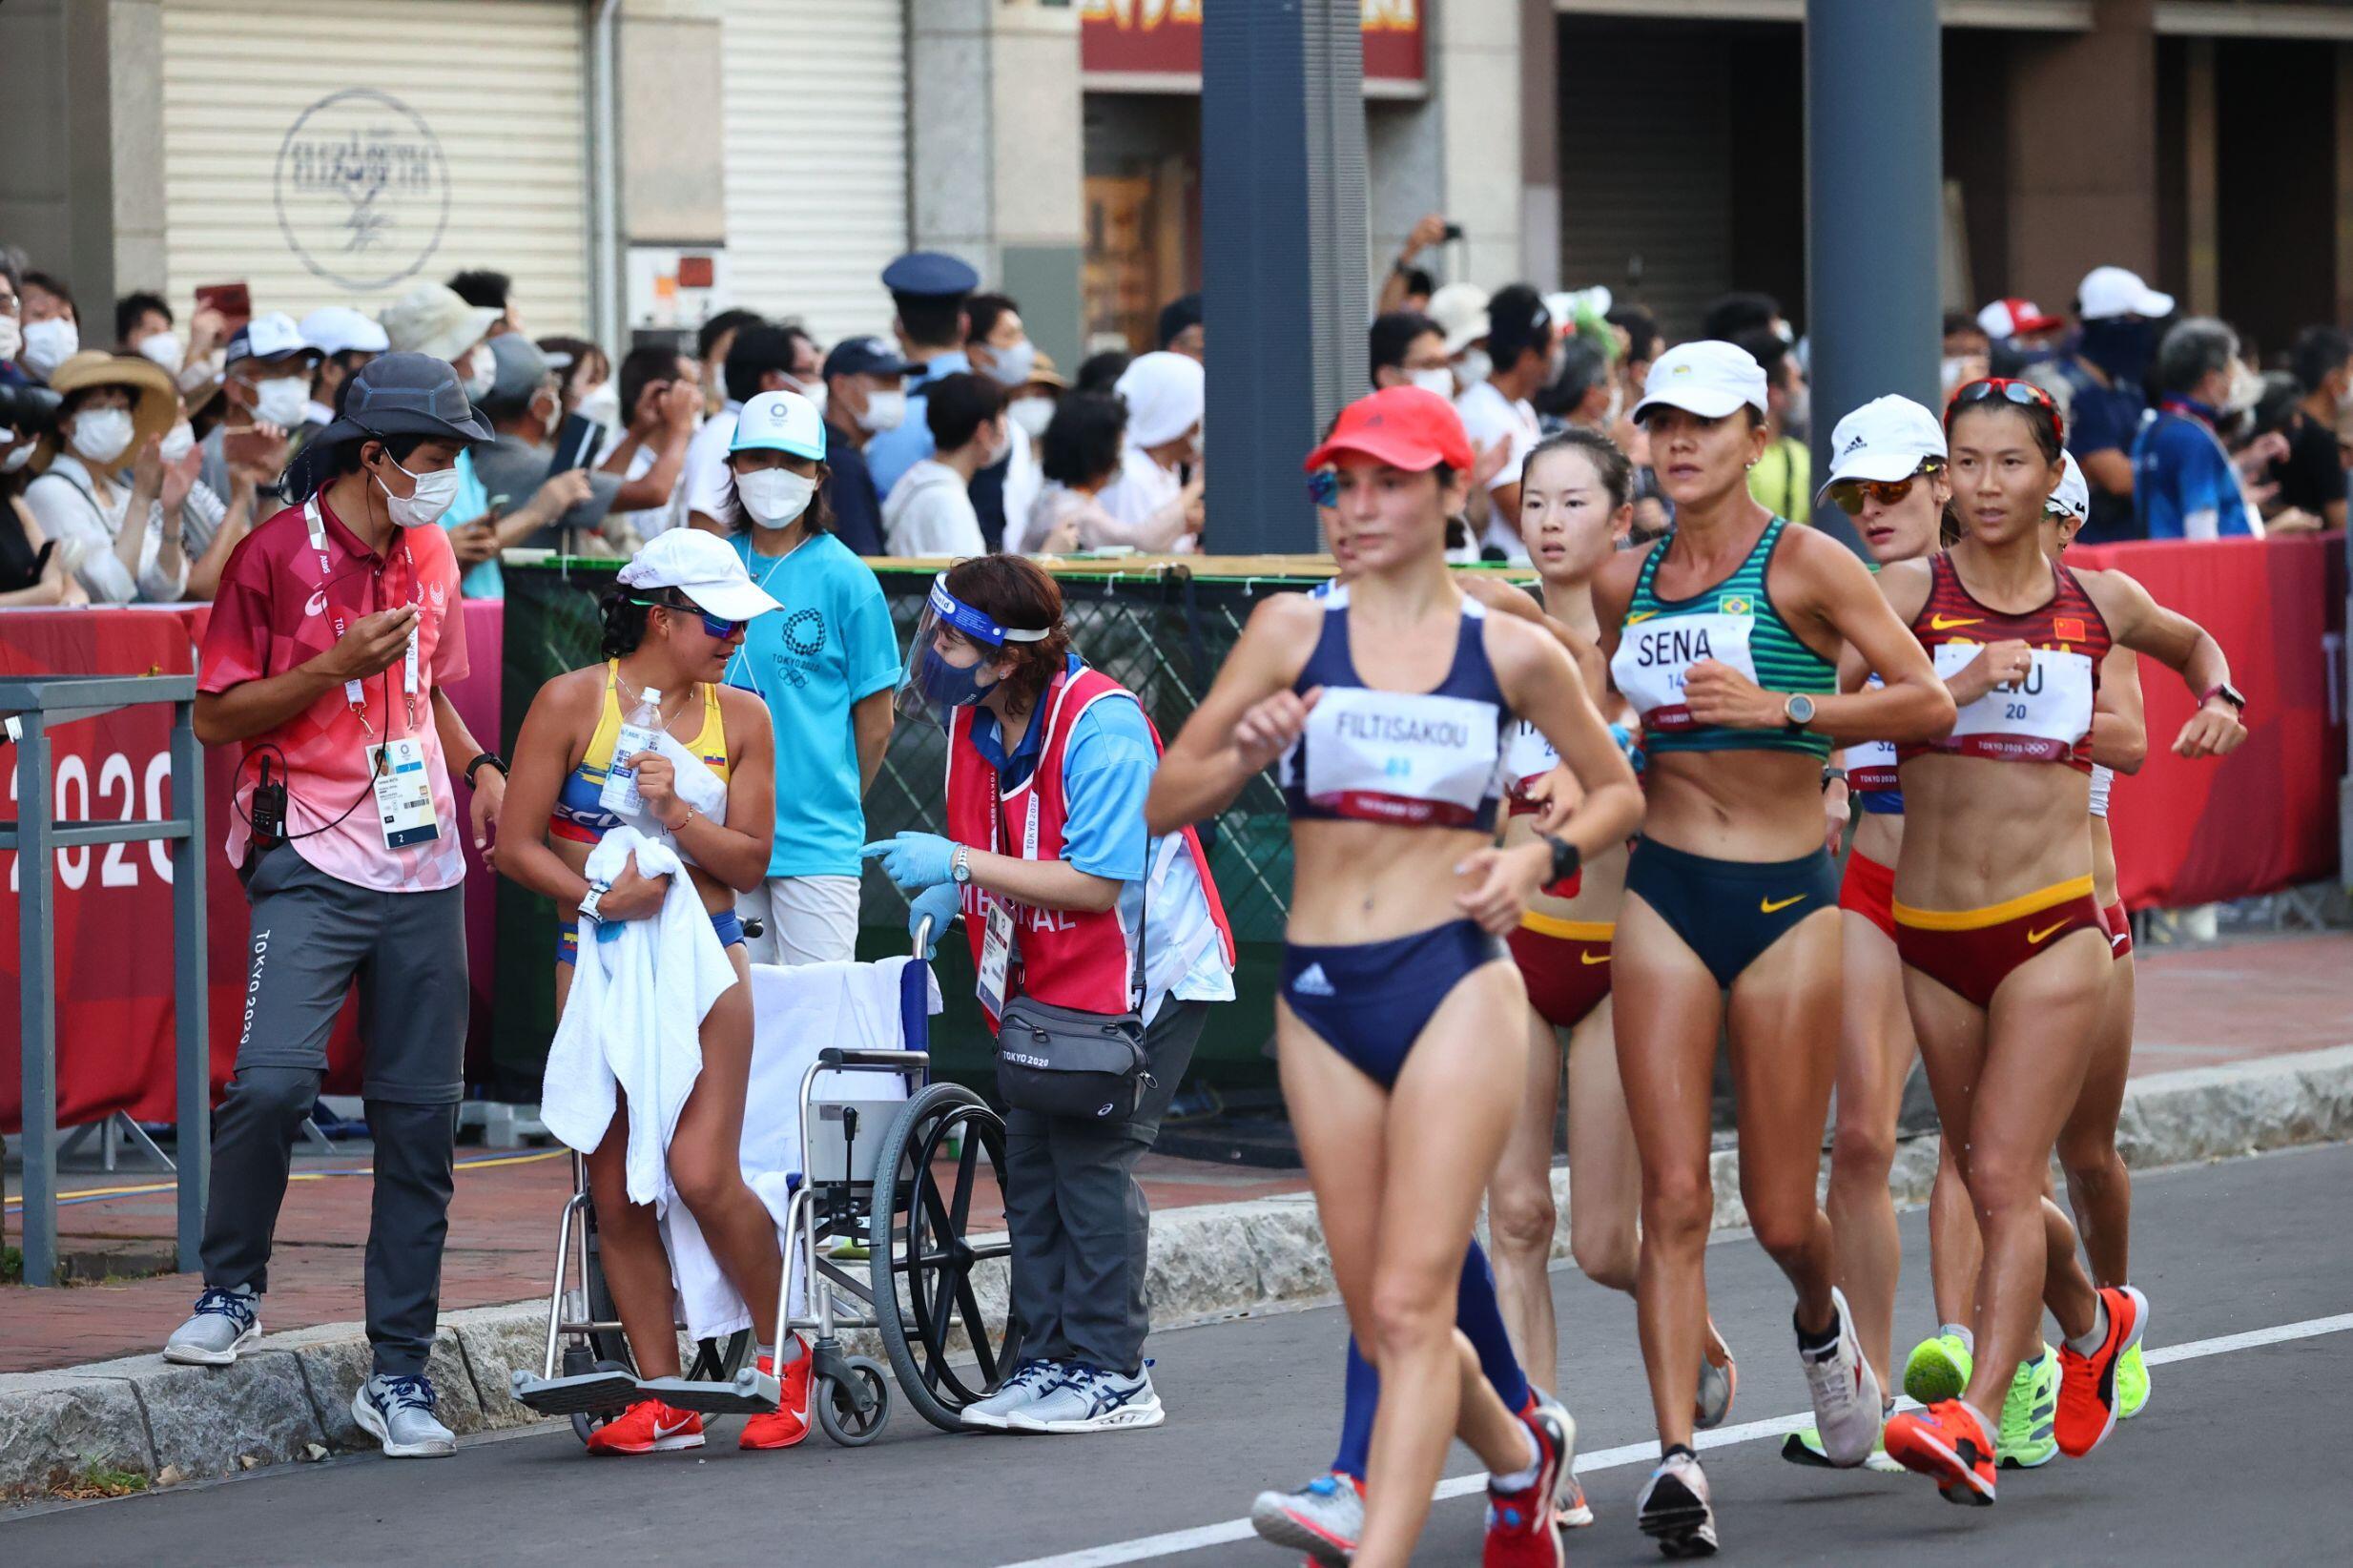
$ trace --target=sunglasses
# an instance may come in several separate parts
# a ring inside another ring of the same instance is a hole
[[[1875,502],[1883,507],[1896,505],[1908,496],[1916,481],[1939,471],[1941,464],[1929,462],[1912,474],[1894,481],[1850,480],[1834,482],[1828,488],[1830,499],[1849,516],[1859,516],[1867,502]]]
[[[2024,407],[2038,408],[2048,411],[2060,437],[2064,439],[2064,420],[2054,401],[2047,391],[2029,382],[2011,378],[1986,378],[1966,384],[1953,395],[1947,411],[1947,423],[1955,411],[1966,405],[2000,401]]]
[[[723,619],[712,616],[699,607],[691,603],[684,605],[653,599],[636,598],[630,602],[649,609],[659,608],[678,613],[691,613],[699,619],[708,635],[716,640],[724,641],[733,638],[747,626],[748,622]]]
[[[1312,504],[1318,507],[1329,508],[1338,505],[1338,477],[1336,469],[1323,467],[1309,474],[1306,481],[1307,493]]]

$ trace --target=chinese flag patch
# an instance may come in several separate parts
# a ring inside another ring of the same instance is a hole
[[[2053,624],[2054,636],[2060,640],[2082,641],[2088,640],[2085,622],[2079,617],[2054,617]]]

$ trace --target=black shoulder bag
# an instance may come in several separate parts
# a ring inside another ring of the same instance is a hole
[[[1039,1115],[1117,1124],[1132,1119],[1152,1081],[1144,1042],[1145,953],[1152,866],[1147,853],[1144,904],[1132,973],[1130,1010],[1120,1014],[1094,1013],[1045,1002],[1024,993],[1008,997],[1001,1011],[997,1054],[997,1081],[1001,1098],[1011,1107]]]

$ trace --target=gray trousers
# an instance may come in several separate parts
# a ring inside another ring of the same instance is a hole
[[[375,1149],[370,1229],[364,1269],[367,1328],[376,1371],[388,1376],[422,1373],[435,1335],[468,1010],[462,888],[388,894],[344,882],[312,868],[291,845],[262,855],[245,881],[253,915],[248,986],[235,1073],[216,1117],[202,1261],[207,1287],[265,1290],[273,1236],[288,1181],[292,1147],[320,1093],[332,1028],[354,980],[359,984],[366,1112]]]
[[[1022,1331],[1022,1355],[1093,1366],[1130,1376],[1141,1369],[1149,1318],[1146,1299],[1149,1209],[1133,1169],[1153,1142],[1207,1020],[1210,1002],[1166,1001],[1146,1032],[1144,1042],[1154,1082],[1130,1122],[1108,1129],[1090,1122],[1011,1110],[1006,1117],[1006,1216],[1011,1247],[1011,1303]]]

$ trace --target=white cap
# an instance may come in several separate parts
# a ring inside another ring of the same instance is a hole
[[[737,550],[717,535],[697,528],[680,527],[667,530],[643,547],[618,573],[619,585],[639,589],[674,588],[715,617],[726,620],[749,621],[782,606],[752,581]]]
[[[225,353],[225,362],[235,362],[248,359],[274,361],[302,352],[309,347],[292,317],[282,312],[270,312],[254,317],[232,336]]]
[[[1424,311],[1444,332],[1446,352],[1450,357],[1459,354],[1473,342],[1488,336],[1492,327],[1488,310],[1491,296],[1487,290],[1467,280],[1445,284],[1433,293]]]
[[[735,433],[730,447],[731,453],[750,449],[774,449],[822,463],[825,455],[825,432],[822,417],[811,400],[796,392],[777,390],[757,394],[739,410]]]
[[[1648,409],[1661,406],[1677,407],[1708,420],[1727,417],[1745,403],[1764,415],[1768,411],[1766,376],[1753,356],[1734,343],[1717,340],[1703,340],[1682,343],[1667,351],[1653,363],[1645,383],[1645,395],[1632,413],[1638,422]]]
[[[1893,482],[1914,475],[1928,457],[1943,459],[1949,454],[1945,434],[1934,414],[1918,402],[1897,395],[1885,395],[1847,413],[1835,426],[1830,443],[1831,469],[1823,488],[1848,480]]]
[[[382,353],[389,351],[389,337],[380,323],[353,307],[330,304],[308,313],[299,324],[301,340],[328,356],[348,351]]]
[[[1161,445],[1183,436],[1205,418],[1205,369],[1198,360],[1165,350],[1139,355],[1117,380],[1114,390],[1128,409],[1127,444],[1139,449]]]
[[[2062,513],[2080,524],[2088,522],[2090,507],[2088,485],[2084,474],[2073,452],[2062,452],[2063,472],[2059,483],[2050,498],[2049,508]]]
[[[2174,313],[2175,298],[2151,288],[2137,274],[2118,266],[2101,266],[2087,274],[2077,289],[2078,315],[2086,321],[2130,316],[2159,320]]]

